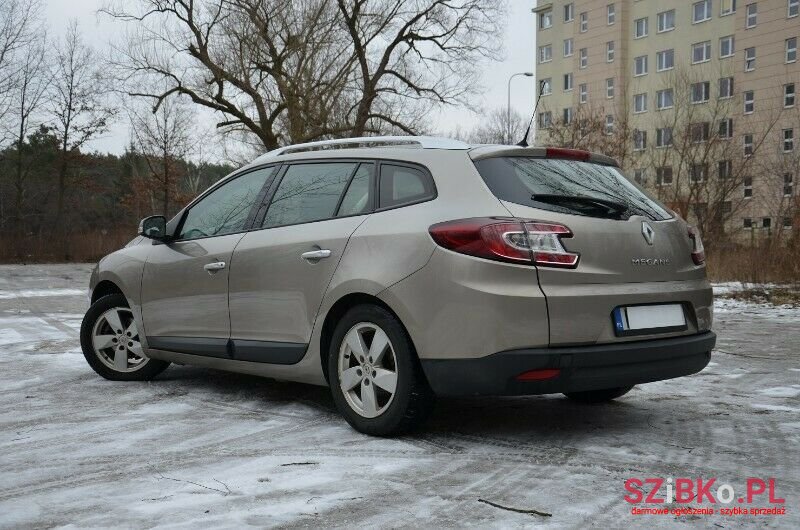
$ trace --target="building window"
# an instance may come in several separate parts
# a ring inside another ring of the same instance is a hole
[[[795,104],[795,83],[790,83],[785,85],[784,86],[784,107],[793,107]]]
[[[671,166],[667,166],[663,167],[658,167],[656,170],[656,186],[664,186],[672,184],[673,180],[673,170]]]
[[[563,83],[564,91],[569,91],[573,89],[573,77],[572,73],[568,73],[563,75]]]
[[[606,49],[607,57],[606,62],[610,63],[614,61],[615,53],[615,45],[614,41],[610,41],[606,43]]]
[[[720,16],[726,16],[736,12],[736,0],[721,0],[721,9]]]
[[[746,175],[743,180],[743,198],[748,199],[753,197],[753,192],[752,177]]]
[[[661,148],[670,147],[672,144],[672,128],[670,127],[656,129],[656,147]]]
[[[746,6],[746,28],[748,29],[756,27],[757,23],[757,3],[751,3]]]
[[[579,101],[582,105],[588,101],[588,95],[587,84],[584,83],[579,85]]]
[[[743,229],[752,229],[753,227],[752,218],[743,218]]]
[[[587,48],[583,48],[579,50],[579,68],[581,69],[585,69],[588,65],[588,50]]]
[[[797,17],[800,12],[800,0],[787,0],[787,18]]]
[[[722,99],[730,98],[733,96],[734,84],[734,77],[728,77],[724,78],[719,78],[719,98]]]
[[[745,50],[745,65],[744,70],[747,72],[755,70],[756,62],[756,47],[751,47],[746,49]]]
[[[710,97],[710,82],[706,81],[691,84],[691,103],[695,104],[708,102]]]
[[[586,12],[582,12],[579,16],[579,20],[580,26],[579,30],[582,34],[588,31],[588,13]]]
[[[720,58],[724,58],[734,56],[735,52],[734,36],[728,36],[720,38]]]
[[[615,87],[614,78],[610,78],[606,79],[606,97],[610,99],[614,97],[615,93]]]
[[[648,94],[644,93],[634,95],[634,113],[642,113],[647,111],[647,95]]]
[[[783,217],[783,229],[791,229],[793,225],[792,218],[790,217]]]
[[[750,114],[754,112],[754,91],[746,91],[743,93],[744,103],[744,114]]]
[[[656,53],[657,61],[657,70],[659,72],[671,69],[674,67],[674,52],[673,48],[668,50],[664,50]]]
[[[547,129],[551,126],[552,122],[552,114],[550,111],[546,111],[539,114],[539,125],[540,129]]]
[[[660,33],[672,30],[675,28],[675,10],[671,9],[657,14],[657,31]]]
[[[552,45],[548,44],[539,47],[539,63],[544,63],[552,61]]]
[[[710,131],[710,122],[701,122],[699,123],[694,123],[690,124],[690,135],[692,143],[701,143],[706,141],[709,139]]]
[[[571,123],[572,119],[572,108],[570,107],[568,108],[564,108],[563,111],[563,122],[565,125],[569,125]]]
[[[785,40],[785,63],[793,63],[797,61],[797,37],[793,37]]]
[[[711,59],[711,43],[712,42],[708,41],[697,43],[692,45],[692,63],[696,64],[708,61]]]
[[[751,134],[744,134],[743,137],[743,144],[745,158],[746,157],[752,156],[754,152],[753,135]]]
[[[769,230],[771,227],[771,218],[767,217],[763,217],[765,218],[762,218],[762,228]]]
[[[733,136],[733,119],[729,118],[726,119],[722,119],[719,124],[718,136],[722,139],[731,139]]]
[[[723,201],[721,209],[721,213],[724,214],[730,214],[732,211],[732,202],[730,201]]]
[[[660,110],[671,108],[673,107],[673,89],[664,89],[656,92],[657,98],[657,109]]]
[[[782,129],[782,145],[784,153],[792,152],[794,148],[794,132],[793,128]]]
[[[615,6],[614,4],[610,4],[608,5],[607,6],[607,25],[613,25],[615,22]]]
[[[647,132],[636,129],[633,134],[634,147],[634,151],[640,151],[646,149],[647,145]]]
[[[564,22],[570,22],[574,20],[574,3],[568,3],[563,6],[563,18]]]
[[[640,76],[648,74],[648,58],[645,54],[644,56],[634,57],[634,76]]]
[[[612,134],[614,130],[614,116],[612,115],[606,115],[605,120],[605,133],[608,134]]]
[[[574,39],[570,38],[569,39],[565,39],[563,42],[563,55],[564,57],[568,57],[573,55],[573,40]]]
[[[540,13],[539,16],[539,29],[549,29],[552,25],[552,10],[548,10]]]
[[[707,177],[708,169],[708,165],[705,163],[696,163],[691,165],[690,170],[690,181],[693,183],[697,183],[705,181]]]
[[[729,179],[732,175],[732,160],[724,160],[718,162],[718,179]]]
[[[634,182],[642,186],[646,185],[646,174],[645,169],[634,169]]]
[[[793,173],[785,173],[783,176],[783,194],[786,198],[792,196],[793,192]]]
[[[544,96],[551,95],[552,91],[552,83],[551,78],[548,78],[541,80],[540,89],[541,91],[541,95]]]
[[[634,38],[642,38],[648,36],[648,17],[637,19],[634,22]]]
[[[710,20],[711,16],[711,0],[702,0],[693,4],[693,23],[698,23]]]

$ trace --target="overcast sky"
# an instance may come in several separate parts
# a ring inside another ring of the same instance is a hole
[[[487,91],[478,103],[486,110],[498,107],[505,108],[507,99],[507,84],[509,76],[517,72],[533,71],[535,67],[534,16],[531,12],[536,0],[509,0],[510,6],[509,18],[505,37],[506,57],[503,62],[486,64],[482,84]],[[51,35],[57,37],[63,33],[70,19],[76,19],[86,41],[102,54],[106,52],[109,42],[119,36],[119,26],[107,17],[96,15],[104,0],[46,0],[46,13]],[[478,124],[479,118],[471,109],[448,108],[441,111],[432,125],[441,132],[453,131],[460,125],[461,129],[467,130]],[[519,77],[513,80],[511,106],[526,116],[532,111],[535,85],[533,78]],[[116,153],[121,153],[128,142],[129,132],[123,118],[105,136],[92,142],[91,149]]]

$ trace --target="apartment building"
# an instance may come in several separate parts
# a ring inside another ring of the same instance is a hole
[[[800,0],[764,0],[748,2],[733,0],[567,0],[540,0],[535,10],[537,28],[536,75],[543,91],[537,119],[537,144],[564,143],[563,128],[576,128],[582,133],[590,121],[616,145],[624,146],[623,166],[630,178],[649,189],[668,204],[709,227],[715,219],[719,229],[745,239],[800,229],[797,188],[800,177],[800,63],[797,56],[800,37]],[[587,133],[569,136],[577,147],[595,147]]]

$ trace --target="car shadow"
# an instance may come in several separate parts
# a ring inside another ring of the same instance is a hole
[[[426,424],[418,431],[408,434],[406,438],[427,437],[452,434],[499,437],[534,436],[538,438],[590,434],[598,430],[634,436],[643,431],[653,432],[652,418],[674,414],[674,405],[664,401],[648,399],[643,401],[635,388],[631,393],[615,401],[599,404],[587,404],[574,402],[560,395],[501,397],[437,398],[436,406]],[[244,399],[263,401],[265,407],[283,404],[302,403],[323,414],[338,416],[328,388],[261,377],[188,366],[174,366],[159,376],[159,381],[176,383],[181,388],[191,387],[199,391],[210,392],[215,400],[222,402],[233,402]]]

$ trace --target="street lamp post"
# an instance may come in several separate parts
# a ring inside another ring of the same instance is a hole
[[[507,122],[506,124],[507,144],[511,144],[511,125],[510,121],[511,117],[511,109],[510,105],[511,91],[511,82],[515,77],[520,76],[532,77],[535,75],[531,72],[521,72],[513,74],[509,77],[507,88]]]

